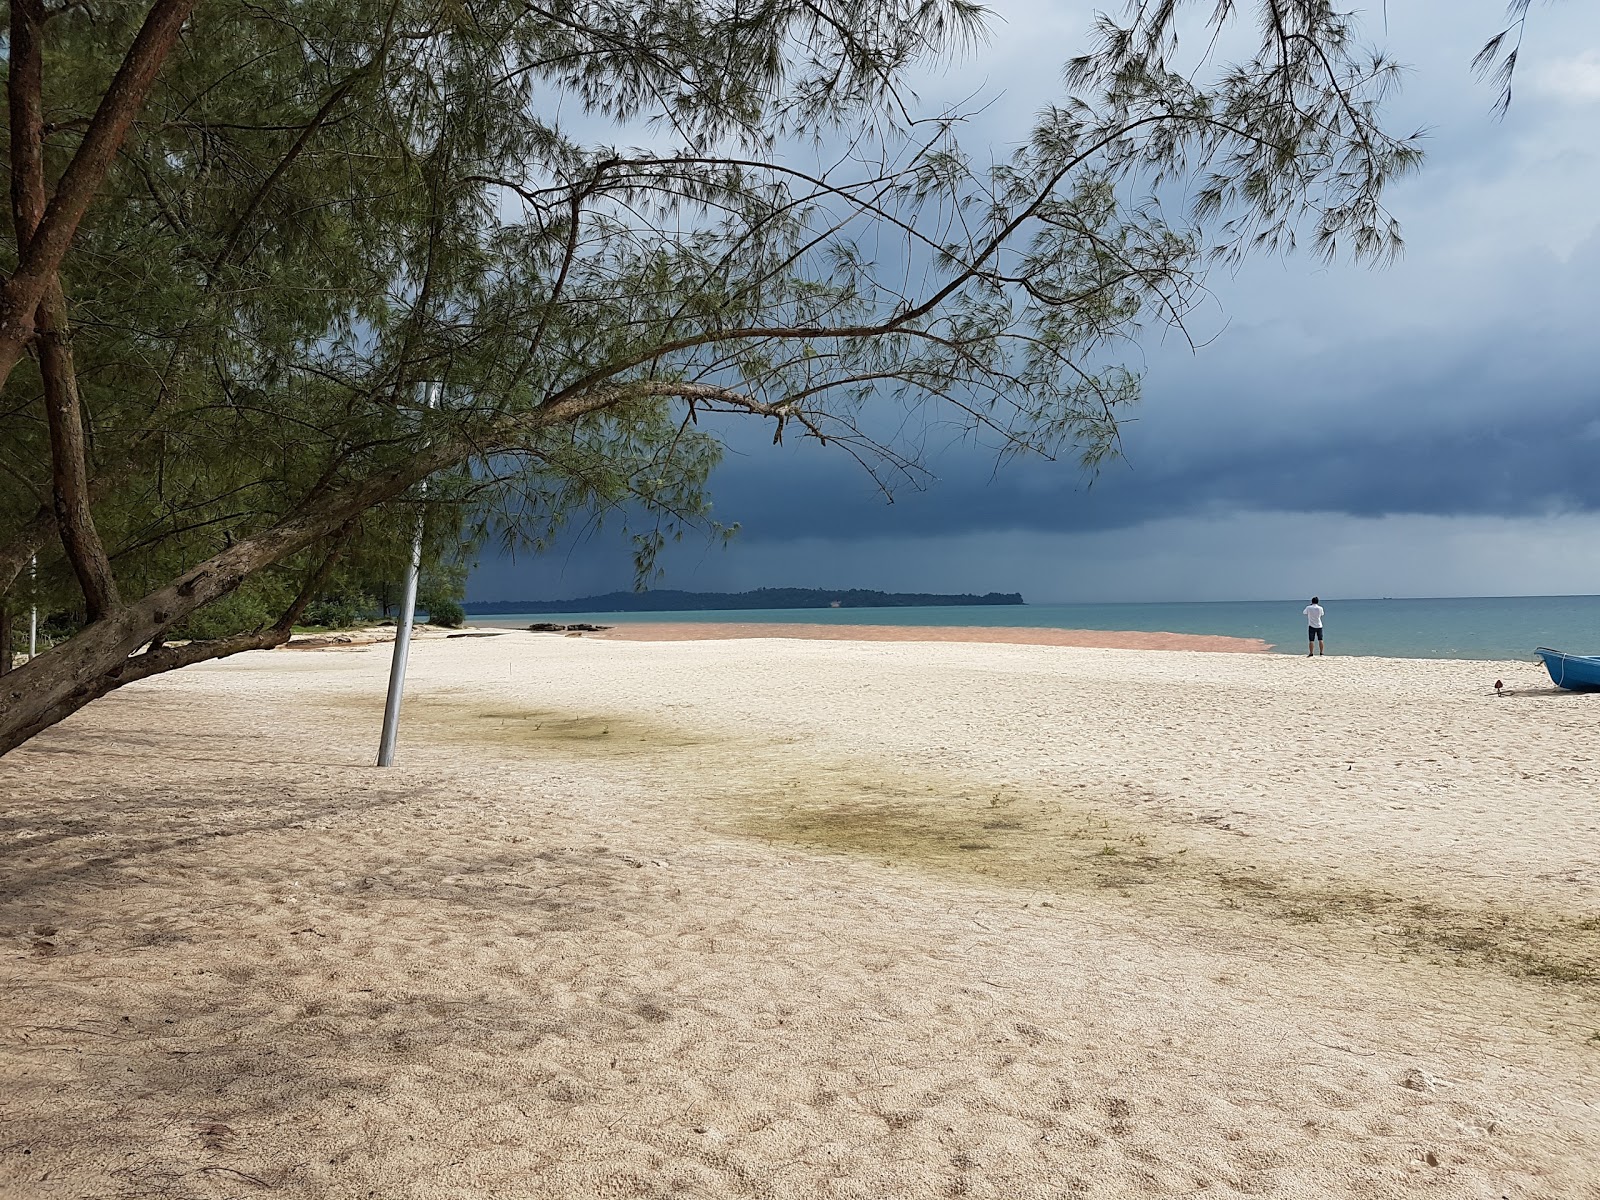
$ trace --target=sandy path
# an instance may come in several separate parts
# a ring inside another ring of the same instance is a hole
[[[370,769],[387,655],[380,649],[255,655],[131,688],[0,762],[4,825],[0,1188],[7,1196],[628,1197],[1583,1197],[1600,1196],[1600,982],[1597,700],[1543,692],[1531,665],[1496,664],[1520,695],[1486,695],[1479,665],[993,646],[757,641],[653,644],[511,635],[417,645],[399,770]]]

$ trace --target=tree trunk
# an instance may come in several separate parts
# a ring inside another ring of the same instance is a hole
[[[201,607],[231,592],[249,575],[300,550],[324,530],[297,522],[235,545],[166,586],[91,623],[58,648],[6,676],[0,687],[0,756],[124,683],[209,658],[278,644],[289,636],[286,629],[278,639],[251,634],[217,643],[215,650],[193,658],[192,647],[168,647],[133,657],[134,652]]]
[[[465,456],[461,446],[451,445],[421,453],[385,473],[323,497],[272,528],[230,546],[166,586],[108,612],[57,647],[6,676],[0,687],[0,756],[123,684],[197,662],[280,644],[289,638],[289,625],[209,642],[135,653],[196,610],[234,591],[248,577],[324,539],[336,537],[358,514],[398,496],[417,481]],[[289,615],[291,621],[310,596],[304,594]]]
[[[0,677],[8,674],[12,668],[14,657],[12,622],[11,613],[4,600],[0,598]]]
[[[97,665],[64,662],[55,670],[56,653],[44,655],[5,676],[5,683],[0,686],[0,703],[20,697],[29,682],[37,691],[37,703],[9,705],[0,708],[0,757],[95,700],[128,683],[193,664],[256,649],[269,649],[288,641],[292,631],[285,624],[212,641],[188,643],[182,646],[154,648],[144,654],[118,657],[108,669],[96,671]],[[22,680],[36,664],[43,669]]]
[[[34,337],[36,309],[54,280],[85,212],[98,193],[132,123],[143,106],[159,72],[168,57],[196,0],[156,0],[98,107],[70,162],[63,172],[26,245],[19,240],[17,269],[0,289],[0,386],[4,383]],[[13,25],[25,20],[36,28],[38,5],[13,4]]]

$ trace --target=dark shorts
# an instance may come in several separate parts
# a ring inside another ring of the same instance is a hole
[[[1309,640],[1314,641],[1323,641],[1323,629],[1319,627],[1309,627],[1308,632]]]

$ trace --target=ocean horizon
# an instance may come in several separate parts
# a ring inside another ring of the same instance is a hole
[[[766,609],[636,612],[506,613],[468,616],[476,625],[521,627],[534,622],[616,624],[633,623],[787,623],[994,628],[1042,628],[1184,633],[1260,639],[1280,653],[1303,653],[1306,642],[1303,610],[1310,597],[1298,600],[1039,604],[876,608]],[[1556,596],[1339,599],[1325,596],[1327,645],[1330,653],[1356,656],[1498,660],[1531,658],[1538,645],[1580,654],[1600,654],[1600,596]]]

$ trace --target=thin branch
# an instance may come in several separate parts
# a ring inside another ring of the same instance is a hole
[[[221,270],[233,256],[246,230],[270,191],[301,155],[316,133],[361,80],[373,69],[370,64],[355,71],[335,88],[314,116],[300,131],[287,151],[253,193],[240,212],[210,268],[212,275]]]
[[[24,567],[56,532],[56,518],[52,507],[42,506],[36,514],[4,543],[0,545],[0,595],[7,593]]]

